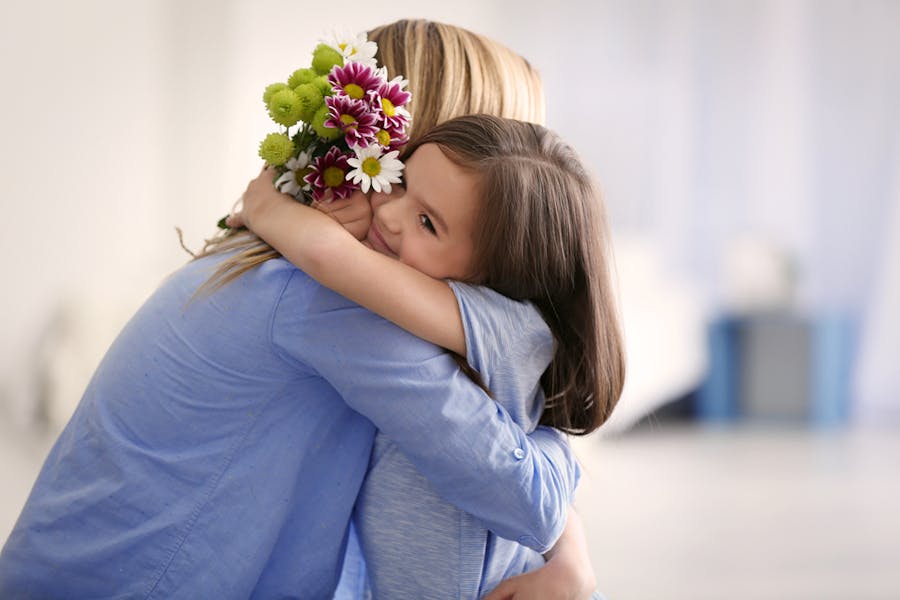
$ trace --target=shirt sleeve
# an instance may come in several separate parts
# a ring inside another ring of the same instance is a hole
[[[445,351],[416,337],[372,313],[315,284],[299,271],[285,288],[274,317],[270,336],[284,358],[312,368],[339,392],[349,406],[371,420],[385,434],[392,439],[446,500],[483,521],[493,532],[544,553],[560,536],[579,474],[577,463],[562,433],[541,427],[528,436],[510,417],[509,413],[469,380]],[[297,310],[305,311],[303,318],[297,319]]]
[[[553,337],[548,326],[538,311],[531,303],[512,300],[489,288],[457,282],[450,282],[460,310],[465,334],[467,363],[479,373],[495,400],[505,408],[517,424],[527,431],[532,431],[537,425],[543,411],[545,398],[539,380],[554,356],[555,346]]]

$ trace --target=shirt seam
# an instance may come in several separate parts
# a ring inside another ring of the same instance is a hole
[[[271,310],[267,330],[267,340],[277,356],[286,364],[293,367],[301,366],[310,371],[312,375],[324,380],[322,376],[315,367],[308,363],[300,361],[285,350],[282,345],[276,342],[274,336],[275,324],[277,317],[277,313],[284,296],[292,280],[301,271],[295,267],[291,271],[284,284],[276,297]]]

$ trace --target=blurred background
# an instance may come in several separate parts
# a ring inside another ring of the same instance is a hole
[[[0,294],[0,466],[6,479],[0,505],[0,542],[6,539],[49,446],[75,406],[97,362],[125,321],[162,279],[189,258],[178,244],[176,225],[189,248],[197,249],[259,169],[256,147],[269,128],[260,92],[306,62],[318,39],[333,30],[359,31],[400,18],[422,17],[460,25],[503,42],[529,59],[543,73],[549,123],[578,149],[602,183],[613,227],[616,267],[630,363],[626,391],[611,421],[597,434],[574,441],[586,469],[579,497],[601,590],[610,598],[899,598],[900,583],[900,225],[900,2],[890,0],[475,1],[398,0],[388,4],[226,0],[35,1],[0,5],[0,62],[5,81],[0,103],[0,160],[6,228],[0,240],[4,293]]]

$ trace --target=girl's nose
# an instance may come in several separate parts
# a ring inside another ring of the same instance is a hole
[[[399,233],[402,223],[401,215],[402,211],[402,200],[396,195],[386,195],[379,199],[378,205],[375,211],[379,221],[385,228],[392,233]]]

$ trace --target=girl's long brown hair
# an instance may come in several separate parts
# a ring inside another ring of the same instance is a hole
[[[446,121],[406,147],[407,155],[426,142],[437,144],[450,160],[477,175],[483,200],[473,236],[475,260],[470,281],[490,287],[509,298],[532,301],[550,326],[557,343],[556,356],[540,380],[548,400],[540,422],[576,435],[592,432],[608,418],[619,398],[624,382],[625,360],[617,310],[610,277],[609,239],[602,199],[592,179],[575,152],[554,133],[539,125],[484,115],[477,115]]]

